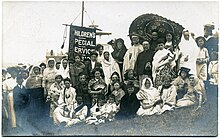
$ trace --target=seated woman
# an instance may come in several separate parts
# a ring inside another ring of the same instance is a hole
[[[159,112],[160,111],[160,107],[157,103],[160,99],[160,94],[158,90],[157,92],[157,89],[153,87],[153,86],[152,82],[150,78],[145,78],[142,83],[142,86],[138,93],[136,95],[138,99],[139,101],[140,99],[140,107],[137,112],[137,115],[140,116],[148,115],[152,115]]]
[[[196,99],[197,95],[199,97],[198,101],[199,99],[198,107],[197,109],[201,108],[202,101],[203,97],[203,92],[204,94],[206,90],[205,90],[203,81],[198,79],[198,78],[193,75],[189,77],[188,91],[187,92],[184,96],[183,98],[178,100],[176,106],[179,107],[185,107],[195,105],[197,102],[197,97]]]
[[[158,90],[160,94],[161,98],[161,104],[160,102],[161,109],[159,114],[161,114],[166,111],[173,110],[174,106],[175,108],[176,102],[176,94],[177,96],[176,88],[175,86],[171,84],[171,75],[168,74],[162,78],[163,85],[161,86],[159,86]]]
[[[67,79],[64,79],[65,88],[64,89],[60,94],[60,96],[58,102],[59,106],[55,109],[53,115],[54,123],[58,125],[63,122],[65,122],[67,125],[69,121],[70,121],[72,116],[74,112],[74,105],[76,102],[76,93],[74,88],[70,86],[71,80],[69,78],[65,78]]]
[[[55,81],[51,86],[49,92],[48,91],[47,101],[50,102],[50,117],[53,117],[53,113],[56,108],[58,105],[58,101],[60,94],[64,89],[65,85],[64,87],[63,79],[61,75],[57,74],[55,77]]]
[[[137,90],[136,92],[135,87],[133,83],[133,82],[129,81],[131,82],[128,82],[127,86],[127,90],[125,95],[123,96],[121,100],[119,112],[117,113],[115,117],[116,119],[131,118],[135,117],[137,111],[140,106],[140,103],[136,96]]]
[[[184,95],[186,94],[189,80],[188,76],[189,78],[189,73],[190,69],[183,67],[181,67],[179,74],[179,76],[171,83],[176,87],[177,93],[177,100],[183,98]]]
[[[98,100],[96,99],[100,96],[105,96],[107,93],[107,86],[105,82],[102,77],[101,77],[103,73],[102,69],[98,68],[96,68],[93,70],[94,78],[89,81],[88,86],[88,92],[91,94],[93,102],[94,100]]]

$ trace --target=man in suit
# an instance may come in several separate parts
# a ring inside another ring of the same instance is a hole
[[[27,114],[27,110],[29,98],[28,94],[25,88],[22,84],[23,82],[23,78],[20,76],[18,76],[16,80],[17,84],[14,88],[13,91],[14,110],[15,110],[17,126],[21,127],[25,127],[22,125],[25,124]]]
[[[101,62],[100,64],[97,60],[98,55],[99,54],[94,51],[92,51],[90,56],[90,60],[88,61],[86,61],[86,71],[89,77],[89,81],[92,77],[93,79],[93,74],[92,73],[93,69],[98,68],[102,68]]]

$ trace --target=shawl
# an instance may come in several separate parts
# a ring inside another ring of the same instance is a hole
[[[134,69],[135,64],[137,59],[138,54],[142,52],[144,50],[141,44],[136,44],[138,45],[134,45],[128,49],[128,50],[125,54],[124,58],[123,71],[124,72],[129,69]]]
[[[186,67],[190,69],[191,69],[189,73],[192,74],[196,74],[196,60],[198,56],[199,48],[198,48],[196,43],[194,39],[193,39],[190,35],[189,40],[185,40],[184,36],[182,34],[181,42],[179,44],[180,52],[182,55],[182,57],[180,59],[180,67]],[[184,60],[188,55],[188,60],[186,63]]]
[[[118,63],[115,61],[114,60],[110,54],[109,57],[109,61],[107,61],[107,60],[103,58],[101,63],[102,65],[103,70],[105,78],[105,81],[107,85],[110,83],[110,78],[113,72],[117,72],[119,75],[120,76],[121,76],[120,69]],[[105,52],[107,52],[106,50]],[[121,78],[120,79],[121,81]]]
[[[141,89],[139,91],[136,95],[138,99],[139,100],[143,100],[142,102],[146,104],[146,103],[151,104],[157,100],[158,98],[159,100],[159,95],[160,95],[156,88],[153,87],[153,84],[150,78],[145,78],[142,83]],[[148,88],[146,88],[145,83],[147,79],[150,83],[150,87]]]

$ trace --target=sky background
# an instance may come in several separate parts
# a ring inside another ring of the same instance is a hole
[[[68,24],[81,25],[81,14],[73,23],[73,21],[81,11],[81,1],[51,2],[46,2],[42,1],[38,2],[9,2],[5,1],[2,8],[3,24],[2,28],[3,36],[2,59],[3,65],[7,63],[24,63],[37,64],[43,60],[45,60],[46,51],[52,49],[56,52],[60,51],[63,40],[63,34],[65,26],[61,24]],[[107,36],[97,37],[97,43],[106,43],[112,39],[117,38],[123,38],[127,47],[130,47],[130,40],[128,36],[129,28],[133,20],[142,14],[151,13],[157,14],[180,24],[187,29],[195,33],[196,36],[203,35],[203,25],[209,23],[214,22],[217,31],[219,27],[219,5],[218,1],[196,1],[192,2],[188,1],[183,2],[179,1],[172,1],[168,2],[162,1],[158,2],[150,1],[120,1],[122,2],[110,1],[106,2],[100,1],[85,1],[84,26],[87,27],[93,23],[90,22],[94,21],[103,31],[111,32],[113,35]],[[68,46],[69,40],[67,39],[63,50],[64,52],[68,51]],[[69,27],[67,31],[68,32],[67,36],[69,36]]]

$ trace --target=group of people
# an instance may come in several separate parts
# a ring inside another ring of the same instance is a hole
[[[119,119],[127,118],[131,118],[137,115],[141,116],[158,114],[159,115],[167,111],[182,107],[194,105],[198,105],[198,110],[207,101],[206,92],[206,86],[208,83],[217,88],[218,82],[218,40],[212,36],[213,25],[206,25],[204,29],[205,35],[194,38],[188,30],[184,30],[181,42],[177,45],[173,45],[173,34],[168,31],[165,38],[161,38],[157,30],[152,31],[152,41],[140,41],[140,36],[134,33],[130,35],[132,46],[127,49],[124,43],[124,40],[120,38],[110,42],[114,51],[112,53],[105,51],[102,45],[97,45],[96,50],[90,53],[90,60],[83,61],[80,54],[74,53],[74,61],[64,58],[60,62],[56,62],[53,58],[48,59],[47,64],[41,64],[38,66],[32,66],[27,69],[22,69],[19,71],[13,67],[7,70],[3,70],[3,113],[4,117],[3,124],[8,122],[7,118],[10,118],[11,127],[23,126],[25,121],[31,121],[35,123],[43,117],[52,118],[55,125],[63,125],[68,127],[81,122],[85,122],[89,124],[98,124]],[[7,71],[11,75],[7,78]]]

